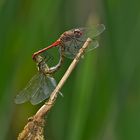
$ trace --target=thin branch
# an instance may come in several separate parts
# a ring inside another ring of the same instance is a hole
[[[84,53],[85,49],[88,47],[92,40],[89,38],[88,38],[81,49],[79,51],[74,60],[73,60],[71,64],[60,81],[55,89],[52,93],[49,99],[37,112],[34,116],[30,118],[28,123],[27,124],[24,128],[24,129],[19,135],[18,140],[44,140],[44,134],[43,136],[44,130],[45,121],[44,118],[52,107],[53,107],[54,104],[56,99],[59,92],[70,75],[76,66],[79,61],[81,57]]]

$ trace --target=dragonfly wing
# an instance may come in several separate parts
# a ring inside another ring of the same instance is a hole
[[[79,28],[82,33],[81,40],[84,41],[89,37],[92,39],[94,39],[98,36],[105,30],[105,26],[102,24],[97,24],[99,25],[94,25],[90,27],[80,28]]]
[[[28,83],[26,87],[16,96],[15,101],[16,104],[21,104],[27,101],[29,101],[32,95],[33,94],[38,90],[41,80],[41,75],[40,74],[36,74],[36,75],[32,77],[32,78]]]
[[[52,77],[43,75],[43,77],[41,81],[41,84],[39,88],[36,92],[37,93],[33,94],[30,100],[31,104],[35,105],[38,104],[48,98],[55,88],[56,86],[56,82],[54,78]]]
[[[98,46],[99,48],[99,42],[97,40],[93,40],[95,41],[92,41],[86,50],[86,52],[92,51],[93,50],[97,48]]]
[[[72,45],[68,46],[66,46],[66,49],[64,51],[64,56],[71,59],[74,59],[76,55],[79,51],[79,50],[83,45],[85,42],[80,40],[73,40],[73,41]],[[88,52],[97,48],[98,46],[99,48],[99,44],[97,40],[93,40],[90,44],[86,51],[87,52]]]

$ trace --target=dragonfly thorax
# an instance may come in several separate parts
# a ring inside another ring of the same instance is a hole
[[[74,30],[70,30],[65,32],[60,36],[60,40],[62,40],[64,42],[72,41],[74,39],[79,39],[83,34],[81,30],[79,29],[72,29]]]

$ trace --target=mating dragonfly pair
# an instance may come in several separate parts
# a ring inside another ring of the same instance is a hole
[[[38,104],[48,98],[55,88],[57,84],[56,83],[55,79],[52,76],[53,72],[54,73],[61,67],[65,57],[72,59],[74,59],[79,50],[83,45],[89,36],[93,40],[87,50],[88,51],[89,51],[93,50],[99,46],[99,44],[95,37],[99,36],[105,29],[105,27],[103,24],[99,24],[99,25],[91,27],[92,28],[82,28],[72,29],[63,33],[58,40],[51,45],[39,51],[34,53],[32,57],[33,59],[37,63],[38,69],[38,74],[37,74],[32,78],[24,89],[17,95],[15,99],[15,103],[19,104],[29,101],[34,105]],[[40,56],[40,54],[49,49],[53,48],[54,47],[59,47],[60,59],[57,65],[53,67],[49,68],[46,63],[45,59]]]

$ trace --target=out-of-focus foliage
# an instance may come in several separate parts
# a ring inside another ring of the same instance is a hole
[[[87,24],[98,23],[104,23],[106,26],[106,31],[100,36],[100,48],[99,48],[93,52],[86,54],[85,58],[81,61],[64,86],[62,90],[65,98],[59,97],[54,107],[49,114],[47,119],[46,136],[52,140],[134,140],[138,140],[140,137],[140,70],[140,54],[139,56],[140,48],[139,38],[140,32],[140,1],[136,0],[131,1],[129,0],[108,0],[104,1],[90,0],[60,0],[56,1],[50,0],[0,0],[0,61],[1,59],[0,73],[0,140],[15,140],[18,134],[23,128],[27,121],[27,118],[33,115],[42,104],[33,107],[30,103],[19,105],[14,105],[14,97],[26,84],[31,77],[37,72],[35,64],[31,58],[32,53],[50,44],[57,39],[62,32],[74,27],[84,26]],[[54,75],[58,82],[70,64],[71,60],[66,59],[62,69]],[[52,65],[56,63],[58,59],[57,50],[52,53],[54,57]],[[46,42],[42,47],[40,41]]]

